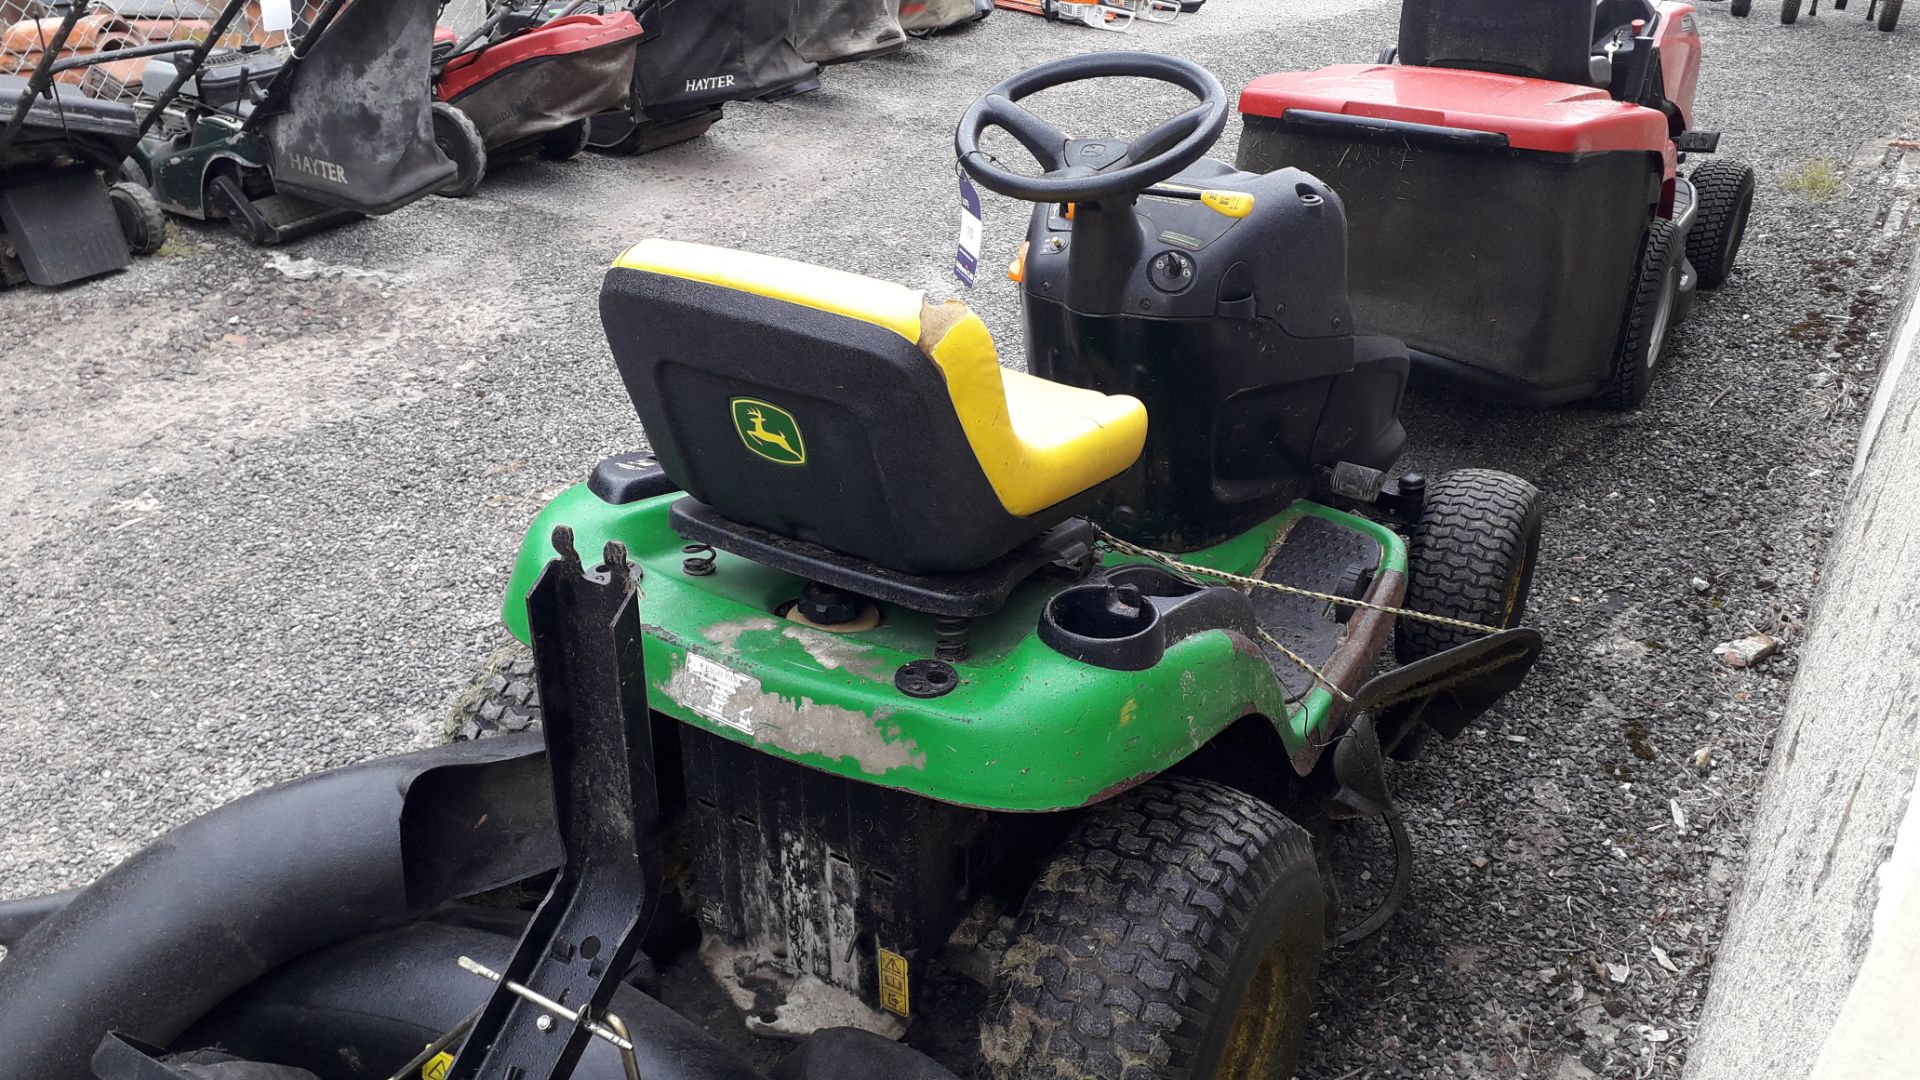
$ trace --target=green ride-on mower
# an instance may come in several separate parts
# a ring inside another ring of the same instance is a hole
[[[503,608],[506,626],[531,647],[542,729],[390,758],[266,790],[184,826],[73,897],[1,906],[0,1077],[200,1080],[666,1078],[945,1080],[976,1068],[993,1077],[1290,1078],[1327,944],[1374,930],[1407,892],[1407,844],[1384,779],[1384,755],[1411,756],[1430,731],[1449,737],[1522,681],[1541,645],[1521,619],[1541,523],[1532,487],[1488,470],[1385,478],[1400,452],[1404,349],[1350,330],[1341,201],[1306,172],[1243,173],[1202,157],[1226,125],[1228,97],[1203,68],[1150,53],[1075,56],[1015,76],[970,108],[956,136],[961,165],[979,185],[1037,203],[1022,269],[1029,374],[1001,367],[985,324],[964,305],[835,269],[661,239],[630,248],[605,276],[600,309],[611,350],[656,455],[616,455],[540,513],[518,556]],[[1017,104],[1033,92],[1108,77],[1156,78],[1194,94],[1197,105],[1133,141],[1069,138]],[[768,1075],[758,1072],[650,993],[694,922],[700,959],[759,1031],[799,1040]],[[1329,821],[1384,820],[1400,857],[1392,891],[1369,917],[1342,917],[1323,858]],[[969,956],[986,960],[964,1053],[906,1028],[969,999],[949,992]],[[987,128],[1003,129],[1043,163],[1044,176],[1008,171],[981,149]]]

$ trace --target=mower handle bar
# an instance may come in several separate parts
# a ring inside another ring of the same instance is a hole
[[[1224,131],[1230,106],[1223,87],[1209,71],[1186,60],[1155,53],[1113,52],[1072,56],[1020,72],[987,91],[968,108],[955,131],[955,149],[962,168],[981,185],[1003,195],[1034,202],[1092,202],[1135,194],[1170,178],[1200,159]],[[1194,94],[1198,103],[1133,141],[1073,139],[1018,103],[1037,92],[1072,83],[1112,77],[1137,77],[1170,84]],[[1002,167],[980,148],[980,139],[988,128],[1000,128],[1021,144],[1045,170],[1040,177],[1025,176]]]

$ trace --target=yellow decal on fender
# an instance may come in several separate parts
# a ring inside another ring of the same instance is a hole
[[[909,1017],[910,1006],[908,963],[905,957],[881,946],[878,952],[880,1002],[883,1008],[902,1017]]]

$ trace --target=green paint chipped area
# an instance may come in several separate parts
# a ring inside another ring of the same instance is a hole
[[[580,485],[558,496],[535,520],[513,569],[502,617],[517,639],[528,640],[523,599],[554,552],[550,540],[555,525],[570,525],[583,558],[595,562],[608,540],[621,540],[641,570],[641,607],[651,706],[687,724],[829,772],[962,805],[1001,810],[1048,810],[1082,805],[1118,786],[1170,768],[1239,718],[1254,713],[1271,719],[1291,755],[1326,724],[1332,700],[1318,688],[1291,705],[1258,649],[1216,630],[1172,645],[1162,663],[1147,672],[1115,672],[1074,662],[1045,646],[1035,633],[1039,612],[1058,584],[1030,584],[1017,591],[1002,612],[974,623],[971,657],[957,666],[961,687],[938,699],[911,699],[892,686],[896,668],[932,654],[933,619],[886,605],[879,627],[853,635],[811,630],[771,614],[798,595],[802,580],[721,552],[713,576],[689,577],[681,569],[683,540],[668,525],[672,495],[622,506],[607,505]],[[1380,539],[1388,568],[1405,569],[1404,542],[1381,525],[1313,504],[1299,503],[1258,529],[1214,548],[1182,556],[1183,561],[1238,573],[1254,572],[1277,535],[1303,515],[1322,516]]]

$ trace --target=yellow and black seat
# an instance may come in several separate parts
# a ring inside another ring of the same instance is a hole
[[[1139,400],[1070,387],[1000,367],[986,324],[960,301],[928,305],[922,293],[891,283],[789,260],[682,242],[647,240],[624,253],[602,288],[602,316],[611,349],[662,468],[692,496],[729,519],[912,574],[976,570],[1091,504],[1103,484],[1134,464],[1145,440],[1147,416]]]

